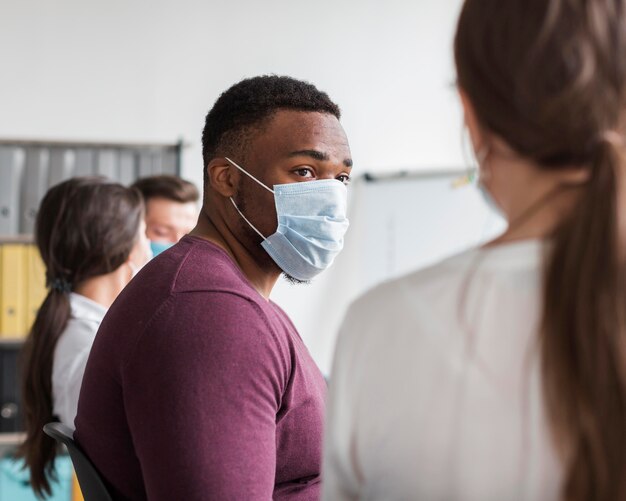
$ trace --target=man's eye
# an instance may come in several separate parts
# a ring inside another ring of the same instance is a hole
[[[313,171],[311,169],[307,168],[300,168],[294,171],[294,172],[301,177],[310,178],[314,177]]]
[[[340,181],[346,185],[350,184],[350,182],[351,180],[349,175],[345,174],[340,174],[336,179]]]

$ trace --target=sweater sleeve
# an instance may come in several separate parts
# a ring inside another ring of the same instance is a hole
[[[140,463],[148,498],[155,501],[176,499],[195,500],[215,499],[226,500],[270,500],[274,489],[276,464],[276,418],[288,373],[287,360],[264,315],[254,303],[234,294],[204,292],[174,296],[169,305],[149,324],[124,369],[124,399],[135,450]]]

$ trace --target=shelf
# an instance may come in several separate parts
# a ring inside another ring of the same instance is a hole
[[[36,147],[51,148],[49,147],[74,149],[79,148],[97,148],[132,149],[176,149],[185,147],[190,145],[181,140],[172,143],[152,142],[115,142],[109,141],[105,142],[101,141],[75,141],[53,140],[47,139],[41,140],[37,140],[2,138],[0,141],[0,146],[19,147]]]
[[[5,337],[7,338],[0,337],[0,347],[3,346],[18,346],[23,344],[26,338],[26,337],[11,338]]]
[[[26,437],[26,433],[0,433],[0,458],[9,455],[13,455],[16,448],[23,442]]]
[[[0,433],[0,446],[10,446],[17,445],[21,444],[24,440],[27,435],[23,432],[12,432],[10,433]]]
[[[0,433],[0,458],[10,453],[16,449],[24,440],[26,436],[22,431],[18,433]]]
[[[15,235],[0,235],[0,244],[18,243],[19,244],[30,244],[34,243],[34,236],[30,234],[17,234]]]

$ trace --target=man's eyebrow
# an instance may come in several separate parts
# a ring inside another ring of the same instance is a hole
[[[330,158],[328,154],[324,152],[317,150],[299,150],[291,152],[288,156],[290,157],[301,156],[307,156],[320,161],[328,161]],[[343,160],[343,164],[347,167],[352,167],[353,163],[352,159],[348,158]]]
[[[327,153],[317,150],[299,150],[290,153],[288,157],[303,156],[307,156],[320,161],[328,161],[330,157]]]

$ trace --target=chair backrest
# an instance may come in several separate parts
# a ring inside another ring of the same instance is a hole
[[[71,458],[80,486],[85,501],[113,501],[111,496],[100,474],[88,458],[76,443],[73,438],[72,430],[63,424],[56,422],[45,424],[43,431],[58,442],[64,444],[67,448]]]

